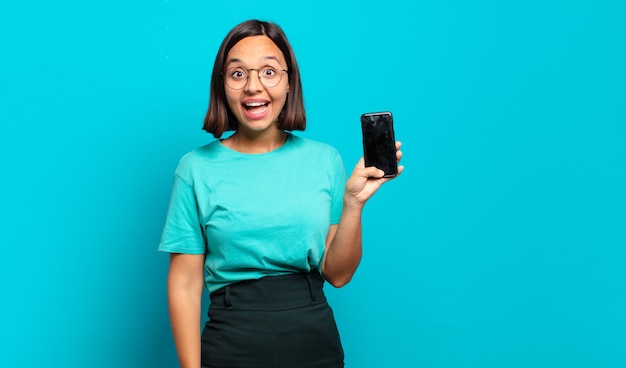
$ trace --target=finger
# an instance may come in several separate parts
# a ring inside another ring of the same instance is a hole
[[[373,166],[368,167],[364,168],[363,169],[359,171],[360,176],[367,178],[376,178],[376,179],[384,177],[384,171]]]

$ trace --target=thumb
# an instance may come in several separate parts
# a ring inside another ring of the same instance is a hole
[[[384,177],[384,171],[373,166],[369,167],[367,167],[362,170],[362,175],[365,177],[378,179]]]

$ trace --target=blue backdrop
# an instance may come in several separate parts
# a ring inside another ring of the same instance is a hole
[[[260,3],[256,1],[7,1],[0,6],[0,109],[2,292],[0,367],[177,367],[167,314],[165,283],[169,257],[156,252],[175,168],[182,154],[213,139],[200,129],[207,102],[211,67],[220,42],[230,28],[249,17],[279,22],[287,32],[301,66],[310,128],[302,135],[330,143],[340,150],[349,170],[361,155],[359,114],[389,109],[395,116],[397,138],[404,142],[406,172],[373,197],[364,214],[364,259],[351,284],[339,290],[326,287],[344,340],[347,368],[414,367],[456,368],[461,367],[625,367],[626,359],[626,6],[619,0],[539,1],[333,1]]]

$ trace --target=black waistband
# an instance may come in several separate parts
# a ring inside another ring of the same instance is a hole
[[[210,309],[262,310],[276,310],[296,308],[308,305],[327,302],[323,291],[323,280],[318,271],[314,270],[308,273],[301,273],[276,276],[270,276],[255,280],[248,280],[235,283],[224,287],[212,293],[210,297],[211,301]]]

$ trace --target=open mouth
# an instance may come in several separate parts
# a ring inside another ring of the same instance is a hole
[[[255,113],[260,113],[265,111],[268,107],[269,103],[265,102],[252,102],[248,103],[244,103],[243,106],[248,112]]]

